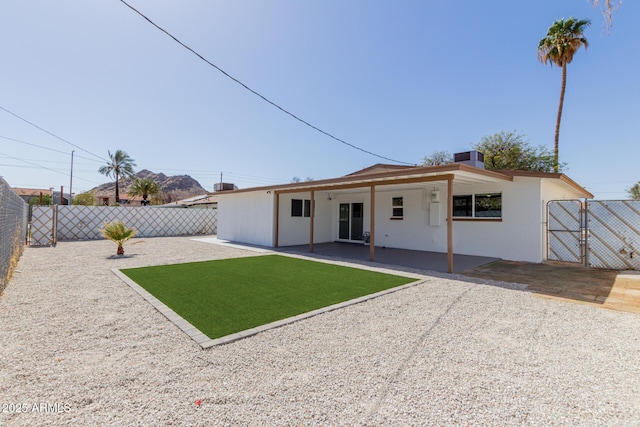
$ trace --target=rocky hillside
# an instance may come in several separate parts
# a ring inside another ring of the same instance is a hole
[[[157,173],[147,170],[141,170],[134,175],[135,178],[146,179],[150,179],[158,183],[164,195],[165,202],[167,203],[199,195],[208,193],[197,181],[188,175],[167,176],[162,173]],[[97,197],[104,196],[113,196],[115,189],[115,182],[110,182],[91,189]],[[127,194],[127,189],[134,179],[120,180],[119,190],[122,198]]]

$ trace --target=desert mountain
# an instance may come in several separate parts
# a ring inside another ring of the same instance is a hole
[[[162,173],[155,173],[146,169],[138,172],[134,175],[134,178],[145,179],[150,179],[158,183],[164,195],[165,202],[171,202],[199,195],[207,194],[207,190],[202,187],[199,182],[188,175],[184,175],[168,176]],[[110,182],[91,189],[97,197],[105,196],[113,196],[115,192],[115,182]],[[119,190],[122,197],[126,197],[128,187],[129,187],[134,179],[128,178],[120,181]]]

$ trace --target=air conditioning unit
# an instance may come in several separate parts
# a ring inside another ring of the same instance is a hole
[[[217,183],[215,184],[214,185],[214,190],[215,192],[224,191],[234,190],[238,188],[234,184],[230,183]]]
[[[471,151],[459,153],[454,154],[454,163],[459,163],[468,165],[479,168],[484,169],[484,154],[476,150]]]

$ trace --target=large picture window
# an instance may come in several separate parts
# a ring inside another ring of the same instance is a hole
[[[291,217],[310,217],[311,203],[310,199],[292,199],[291,204]]]
[[[497,193],[492,194],[475,194],[475,217],[482,218],[502,218],[502,203],[501,194]]]
[[[502,218],[502,197],[501,193],[481,193],[469,195],[453,195],[453,217],[464,218]]]

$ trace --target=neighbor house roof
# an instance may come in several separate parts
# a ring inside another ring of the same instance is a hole
[[[52,195],[52,189],[43,189],[23,188],[12,188],[15,193],[19,196],[34,196],[39,197],[40,193],[45,194]]]
[[[207,193],[207,194],[195,196],[177,201],[161,205],[164,207],[170,207],[181,206],[185,207],[189,206],[213,204],[217,203],[217,196],[211,193]]]
[[[448,176],[453,176],[455,184],[483,184],[504,181],[513,181],[514,177],[532,177],[554,179],[562,185],[567,186],[578,192],[584,198],[594,198],[592,194],[563,174],[523,171],[493,171],[479,168],[460,163],[453,163],[439,166],[402,166],[378,164],[341,177],[335,178],[277,185],[265,186],[226,191],[220,195],[257,191],[268,191],[289,192],[319,190],[328,190],[361,186],[394,184],[394,182],[405,183],[414,180],[436,180],[440,175],[445,182]]]

